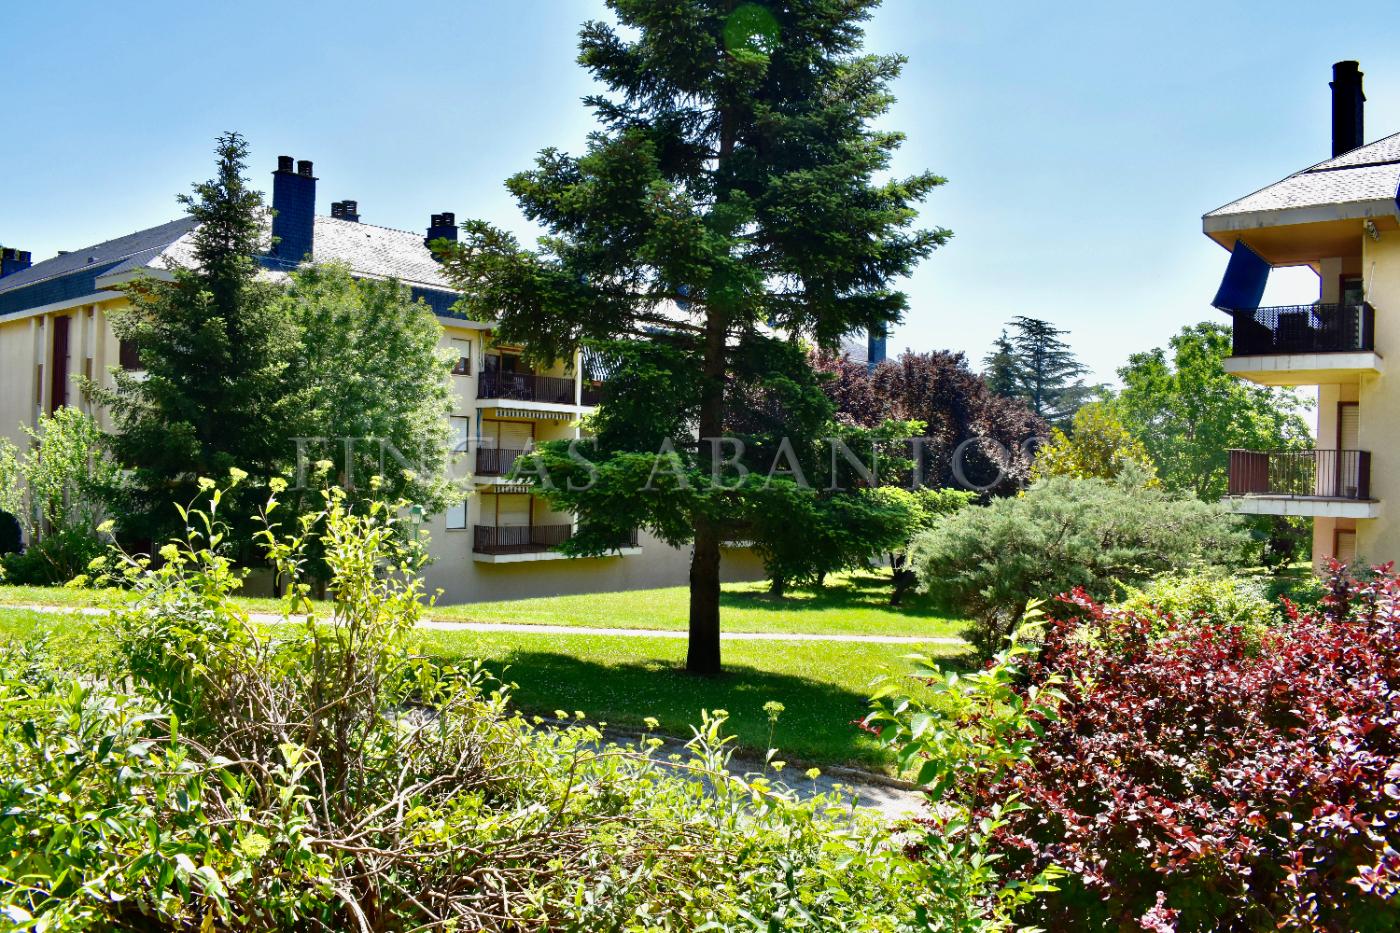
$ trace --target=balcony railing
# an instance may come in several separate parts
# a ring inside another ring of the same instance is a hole
[[[495,448],[483,448],[477,448],[475,473],[484,476],[501,476],[509,473],[518,459],[525,454],[525,450],[517,449]]]
[[[600,404],[604,396],[604,386],[600,383],[585,382],[581,388],[581,404],[585,406],[596,406]]]
[[[1374,310],[1368,303],[1357,305],[1327,304],[1275,307],[1233,311],[1233,352],[1234,356],[1369,351],[1374,350]]]
[[[473,550],[478,553],[497,554],[540,553],[558,548],[572,536],[572,525],[533,525],[511,526],[475,525],[474,530]]]
[[[495,371],[482,373],[478,380],[478,399],[501,399],[542,402],[556,404],[573,405],[575,400],[573,378],[557,377],[525,373],[513,373]]]
[[[1260,451],[1230,450],[1228,489],[1230,496],[1260,495],[1357,500],[1370,500],[1370,451],[1348,450],[1320,450]]]
[[[499,554],[541,553],[556,549],[572,536],[573,530],[570,525],[503,526],[475,525],[473,548],[476,553]],[[625,539],[617,543],[617,548],[635,548],[639,546],[639,532],[634,528]]]

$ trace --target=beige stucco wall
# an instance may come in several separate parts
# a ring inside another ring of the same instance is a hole
[[[1364,236],[1360,273],[1366,286],[1368,299],[1376,311],[1375,335],[1376,351],[1384,359],[1385,371],[1380,375],[1363,379],[1358,389],[1360,449],[1371,451],[1371,492],[1381,503],[1381,518],[1357,521],[1357,554],[1374,563],[1400,559],[1400,522],[1396,522],[1396,509],[1400,507],[1400,429],[1400,349],[1400,232],[1386,232],[1378,241]]]

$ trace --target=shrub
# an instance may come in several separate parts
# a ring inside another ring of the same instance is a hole
[[[1201,618],[1137,616],[1105,608],[1081,592],[1065,599],[1025,688],[1025,703],[1039,685],[1064,683],[1066,696],[1055,715],[1042,718],[1043,736],[1002,779],[978,788],[979,811],[991,818],[1014,800],[1028,808],[1010,813],[998,850],[1029,876],[1053,863],[1075,872],[1059,893],[1034,904],[1027,918],[1053,929],[1113,930],[1135,928],[1230,931],[1290,929],[1380,931],[1400,926],[1400,625],[1397,579],[1388,573],[1368,585],[1338,578],[1321,614],[1294,617],[1265,633],[1255,651],[1242,625]],[[1112,632],[1118,647],[1110,652],[1079,632]]]
[[[964,675],[944,671],[931,659],[916,656],[912,675],[928,689],[913,692],[910,677],[884,681],[872,697],[872,711],[861,723],[895,749],[901,769],[916,772],[915,779],[927,796],[925,814],[905,828],[905,850],[919,883],[913,894],[923,915],[937,919],[938,930],[991,931],[1013,928],[1015,913],[1054,888],[1053,882],[1064,873],[1054,864],[1041,865],[1032,878],[1006,878],[998,866],[997,839],[1024,805],[1011,798],[974,813],[978,791],[1027,761],[1029,750],[1043,721],[1053,718],[1062,694],[1053,678],[1021,692],[1025,660],[1034,653],[1024,640],[1039,633],[1039,610],[1032,609],[1009,645],[982,670]]]
[[[1143,589],[1129,589],[1128,595],[1116,605],[1124,612],[1150,616],[1169,616],[1181,623],[1202,621],[1208,624],[1239,626],[1248,638],[1256,642],[1264,630],[1276,620],[1274,607],[1260,582],[1206,570],[1196,570],[1178,574],[1167,574],[1154,579]]]
[[[54,529],[23,551],[6,554],[0,560],[0,576],[9,585],[55,586],[65,584],[84,573],[92,562],[105,554],[106,549],[94,528],[75,526]]]
[[[914,542],[912,560],[923,588],[977,619],[973,642],[987,656],[1002,643],[1027,601],[1080,587],[1100,597],[1108,597],[1114,583],[1132,583],[1198,563],[1228,563],[1235,560],[1245,540],[1232,517],[1219,506],[1144,486],[1142,473],[1127,466],[1117,481],[1053,477],[1037,482],[1019,496],[995,500],[984,506],[967,508],[948,516]]]
[[[422,611],[421,549],[389,505],[373,502],[355,511],[333,490],[321,515],[299,515],[291,529],[270,528],[265,538],[270,560],[288,580],[287,620],[264,631],[228,600],[243,576],[222,554],[221,490],[211,489],[206,507],[186,511],[192,537],[161,548],[161,566],[122,555],[115,571],[136,594],[111,620],[120,650],[103,678],[49,676],[42,659],[0,652],[0,909],[16,929],[394,930],[444,928],[481,930],[950,929],[920,888],[933,875],[908,858],[880,823],[830,795],[802,801],[770,776],[731,774],[724,712],[705,713],[684,753],[658,758],[659,738],[612,742],[590,725],[544,730],[508,710],[509,690],[475,668],[457,669],[417,656],[412,638]],[[289,615],[306,609],[305,548],[313,536],[333,575],[331,616],[298,625]],[[266,506],[269,522],[282,514],[274,496]]]

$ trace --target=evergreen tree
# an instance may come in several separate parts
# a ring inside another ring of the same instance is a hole
[[[1088,371],[1062,337],[1069,332],[1043,320],[1020,316],[1011,321],[1015,336],[1008,337],[1004,330],[993,350],[984,360],[989,387],[1004,396],[1024,399],[1036,414],[1053,425],[1066,425],[1077,409],[1099,391],[1099,387],[1086,386],[1082,378]]]
[[[994,394],[1008,398],[1019,398],[1018,389],[1015,350],[1008,336],[1007,332],[1004,328],[999,336],[993,344],[993,349],[983,360],[985,368],[983,375],[988,389]]]
[[[582,340],[636,339],[663,345],[674,363],[658,398],[628,401],[616,394],[605,404],[665,406],[677,426],[675,463],[706,481],[724,452],[702,439],[722,437],[735,400],[726,380],[763,327],[809,336],[828,348],[853,331],[886,328],[900,319],[908,301],[891,283],[947,238],[947,231],[914,229],[915,204],[944,180],[927,172],[903,179],[886,176],[901,134],[871,126],[893,102],[888,86],[902,69],[902,57],[862,54],[863,26],[876,0],[797,0],[755,3],[703,0],[681,5],[638,0],[609,0],[620,28],[595,21],[583,26],[579,60],[608,91],[585,99],[601,123],[581,157],[545,149],[534,167],[507,182],[526,215],[548,229],[537,250],[524,249],[509,235],[480,221],[466,224],[463,241],[447,260],[468,311],[495,320],[502,339],[523,342],[536,360],[569,357]],[[580,495],[581,522],[593,506],[617,507],[673,544],[693,543],[688,669],[705,674],[719,671],[720,546],[731,493],[721,490],[680,510],[663,495],[634,493],[628,498]],[[618,469],[629,463],[627,448],[612,449]],[[630,448],[650,458],[653,446]]]
[[[262,196],[244,178],[247,145],[237,133],[218,137],[216,175],[179,198],[196,225],[191,235],[194,261],[189,267],[171,263],[167,276],[144,276],[126,287],[131,306],[112,317],[117,337],[136,342],[145,372],[115,372],[115,388],[95,391],[96,399],[109,407],[116,429],[111,441],[115,459],[129,470],[116,492],[115,506],[121,532],[130,538],[160,541],[183,524],[173,505],[194,498],[198,477],[225,478],[235,466],[262,478],[276,473],[289,456],[285,441],[292,400],[286,390],[286,373],[295,350],[295,337],[275,284],[260,278],[256,256],[264,245],[265,214]],[[255,493],[244,483],[221,506],[221,517],[232,524],[234,542],[250,542]]]

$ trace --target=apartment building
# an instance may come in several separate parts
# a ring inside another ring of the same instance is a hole
[[[1312,520],[1314,566],[1334,556],[1345,562],[1360,557],[1374,563],[1400,558],[1400,524],[1385,513],[1400,495],[1400,373],[1387,373],[1387,357],[1400,360],[1400,133],[1365,145],[1363,76],[1356,61],[1335,64],[1332,88],[1332,157],[1204,215],[1204,232],[1232,253],[1214,304],[1233,319],[1233,351],[1225,366],[1236,377],[1269,386],[1315,386],[1318,398],[1315,449],[1288,451],[1230,451],[1229,491],[1235,507],[1244,513],[1308,517]],[[1314,303],[1287,307],[1260,307],[1270,270],[1285,266],[1308,266],[1318,275],[1319,295]]]
[[[464,319],[452,311],[456,298],[427,245],[438,238],[457,239],[453,213],[434,214],[423,232],[391,229],[361,222],[357,201],[334,202],[329,217],[315,213],[317,180],[312,163],[283,156],[273,174],[271,244],[261,262],[273,276],[307,260],[344,262],[357,277],[397,279],[422,300],[441,326],[441,344],[454,355],[451,426],[460,474],[468,477],[474,492],[463,504],[427,520],[433,561],[427,572],[428,589],[442,588],[447,603],[678,585],[688,580],[689,554],[643,534],[601,558],[567,558],[557,549],[574,530],[573,516],[557,512],[508,477],[515,459],[533,443],[579,436],[579,420],[598,400],[599,384],[581,356],[535,370],[525,364],[519,348],[496,341],[490,325]],[[189,263],[193,220],[185,218],[34,263],[30,254],[8,246],[0,252],[0,434],[21,446],[28,441],[20,427],[66,404],[86,408],[107,428],[106,413],[92,409],[78,389],[78,376],[110,382],[115,368],[140,369],[139,353],[117,339],[110,325],[111,315],[128,302],[122,289],[137,276],[168,276],[168,262]],[[730,580],[760,577],[762,568],[747,548],[726,549],[725,574]]]

